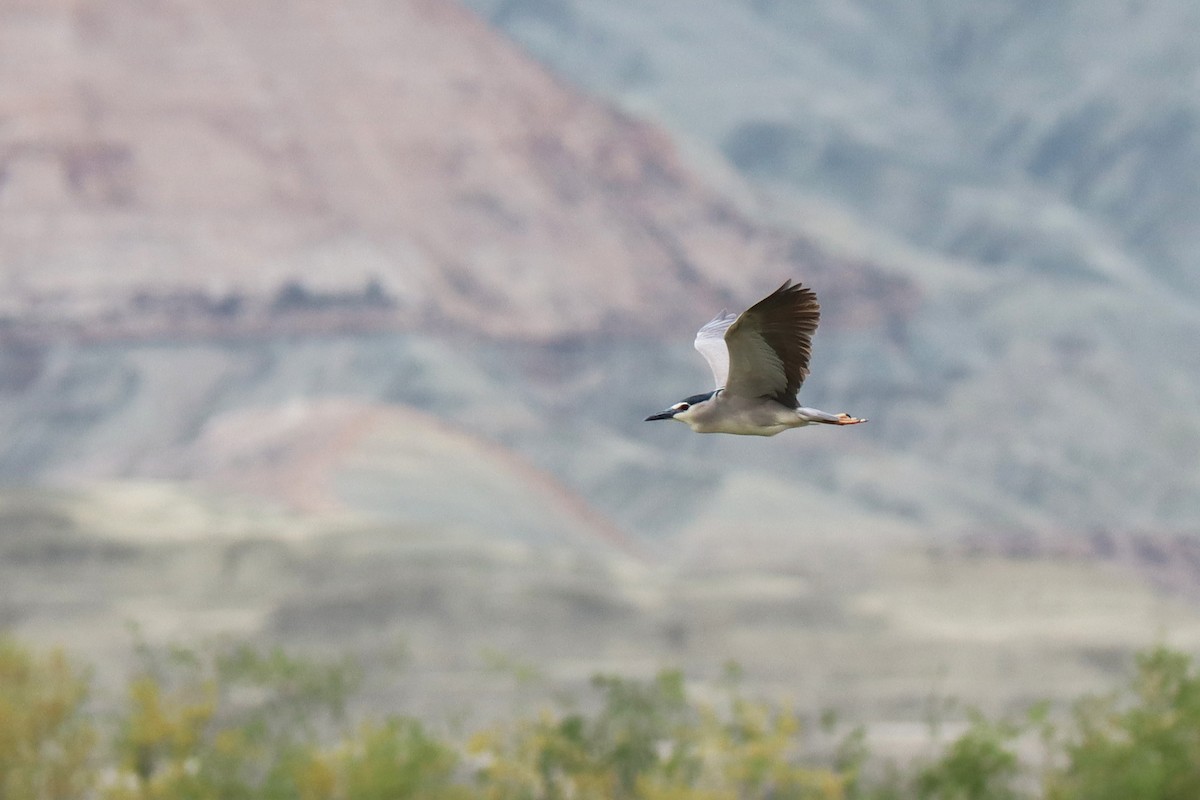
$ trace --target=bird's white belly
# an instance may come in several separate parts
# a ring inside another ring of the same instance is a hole
[[[758,401],[743,404],[736,398],[727,398],[723,396],[711,412],[687,421],[694,431],[700,433],[724,433],[740,435],[772,436],[790,428],[807,425],[808,421],[791,409],[779,404],[765,405]]]
[[[773,436],[793,426],[775,424],[767,426],[760,426],[745,424],[727,420],[719,425],[694,429],[700,433],[724,433],[742,435]]]

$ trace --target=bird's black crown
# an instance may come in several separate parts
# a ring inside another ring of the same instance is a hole
[[[690,406],[703,402],[712,398],[720,390],[716,390],[688,397],[681,401],[688,404]]]

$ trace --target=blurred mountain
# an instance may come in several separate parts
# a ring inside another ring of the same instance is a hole
[[[991,528],[1188,527],[1200,516],[1200,354],[1197,304],[1086,207],[1054,198],[1050,186],[978,149],[992,88],[981,75],[1015,61],[977,57],[1046,25],[915,9],[905,24],[872,10],[799,14],[786,4],[722,4],[701,16],[664,3],[612,13],[586,2],[476,4],[565,74],[660,116],[689,141],[682,156],[662,130],[595,101],[545,71],[450,0],[388,4],[363,1],[331,15],[319,5],[181,4],[152,9],[121,1],[67,5],[5,4],[0,190],[4,309],[0,473],[15,481],[65,474],[109,477],[166,471],[209,417],[267,397],[272,404],[314,395],[411,404],[522,454],[637,535],[679,532],[733,495],[737,476],[783,474],[820,491],[832,514],[868,514],[893,530],[953,533]],[[826,309],[805,401],[871,416],[869,429],[807,432],[770,442],[693,441],[671,426],[643,426],[645,412],[705,387],[708,378],[687,345],[691,331],[722,306],[743,307],[789,275],[815,285]],[[946,245],[905,222],[904,214],[926,215],[941,236],[974,214],[1006,252]],[[928,59],[933,25],[961,18],[965,69]],[[757,190],[722,168],[717,148],[748,175],[767,180]],[[182,340],[208,344],[172,351],[147,345]],[[311,360],[323,347],[338,363],[319,367]],[[388,332],[410,334],[389,357]],[[1062,233],[1046,251],[1045,226]]]
[[[333,14],[321,3],[181,3],[147,9],[141,3],[106,0],[76,4],[3,3],[0,175],[0,236],[4,242],[3,311],[10,324],[77,325],[93,336],[259,333],[282,317],[313,316],[298,326],[402,327],[532,338],[632,329],[659,333],[692,323],[685,311],[741,298],[794,273],[830,274],[834,268],[798,238],[757,227],[682,167],[669,137],[560,83],[452,1],[356,2]],[[849,304],[879,280],[855,273],[826,283]]]
[[[864,405],[891,457],[866,468],[886,485],[869,489],[931,521],[955,499],[922,500],[951,486],[955,498],[974,496],[976,521],[1003,527],[1033,523],[1028,511],[1048,510],[1052,526],[1072,528],[1101,523],[1194,530],[1200,515],[1199,405],[1200,278],[1194,255],[1200,236],[1200,96],[1193,90],[1200,60],[1195,31],[1200,12],[1187,0],[1046,4],[739,1],[694,4],[677,1],[615,5],[598,0],[468,0],[473,6],[556,72],[672,129],[690,145],[698,165],[727,161],[761,189],[768,214],[843,252],[863,253],[905,273],[919,289],[923,305],[905,332],[902,353],[870,351],[870,343],[821,340],[820,349],[857,362],[852,381],[872,384]],[[823,387],[840,375],[814,374]]]
[[[821,285],[828,330],[873,330],[900,337],[917,300],[905,279],[867,261],[827,253],[801,234],[752,220],[744,202],[711,189],[684,165],[669,137],[553,78],[469,12],[447,0],[405,3],[356,3],[331,16],[320,4],[263,6],[187,3],[148,10],[136,3],[2,4],[6,80],[0,82],[0,241],[4,249],[0,430],[0,475],[13,482],[202,474],[195,444],[218,416],[291,408],[297,399],[355,398],[364,405],[401,403],[424,409],[478,437],[516,449],[638,533],[678,527],[711,482],[691,465],[670,465],[670,446],[646,447],[640,418],[678,393],[708,384],[695,359],[670,358],[679,383],[658,385],[666,353],[685,353],[691,330],[721,306],[743,303],[792,275]],[[677,498],[630,498],[662,466],[685,491]],[[603,385],[646,386],[645,394],[614,392]]]
[[[986,2],[879,3],[862,0],[797,4],[778,0],[732,0],[705,4],[703,13],[682,0],[614,7],[602,0],[467,0],[559,73],[663,120],[687,135],[717,146],[741,171],[848,205],[854,212],[921,245],[984,264],[1062,275],[1090,274],[1099,279],[1126,264],[1194,297],[1200,290],[1193,254],[1200,231],[1200,206],[1191,201],[1200,185],[1200,97],[1192,90],[1200,59],[1193,31],[1200,22],[1200,9],[1186,0],[994,4]]]
[[[415,698],[476,698],[480,647],[530,654],[558,677],[675,662],[709,675],[735,657],[775,689],[912,716],[941,668],[954,690],[987,679],[990,700],[1009,702],[1036,680],[1068,695],[1120,668],[1120,657],[1160,628],[1194,641],[1189,571],[1172,568],[1200,516],[1200,307],[1186,255],[1195,238],[1190,98],[1173,91],[1164,118],[1149,89],[1164,58],[1186,72],[1190,44],[1149,35],[1172,19],[1162,4],[1132,27],[1115,8],[1086,20],[1038,7],[1012,17],[984,6],[766,3],[678,4],[473,0],[493,26],[451,0],[260,3],[0,0],[0,483],[0,623],[21,632],[110,651],[125,619],[163,636],[224,631],[385,657],[390,641],[406,637],[427,673],[409,689]],[[796,431],[771,439],[693,436],[680,425],[642,423],[646,414],[710,385],[691,333],[723,306],[740,310],[788,277],[816,287],[824,310],[804,402],[872,418],[866,427]],[[1108,63],[1114,83],[1082,81],[1124,29],[1141,50]],[[1161,602],[1145,575],[1186,599]]]

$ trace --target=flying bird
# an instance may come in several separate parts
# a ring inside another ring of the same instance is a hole
[[[723,311],[698,331],[694,345],[712,369],[716,390],[691,396],[650,417],[646,421],[674,419],[685,423],[695,432],[771,436],[790,428],[812,424],[851,425],[867,422],[844,413],[834,414],[798,405],[797,394],[809,370],[811,340],[819,321],[819,305],[814,291],[788,280],[780,288],[739,315]]]

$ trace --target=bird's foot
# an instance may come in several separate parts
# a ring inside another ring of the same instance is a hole
[[[853,425],[867,422],[868,420],[864,418],[856,418],[845,413],[841,413],[837,415],[837,425]]]

